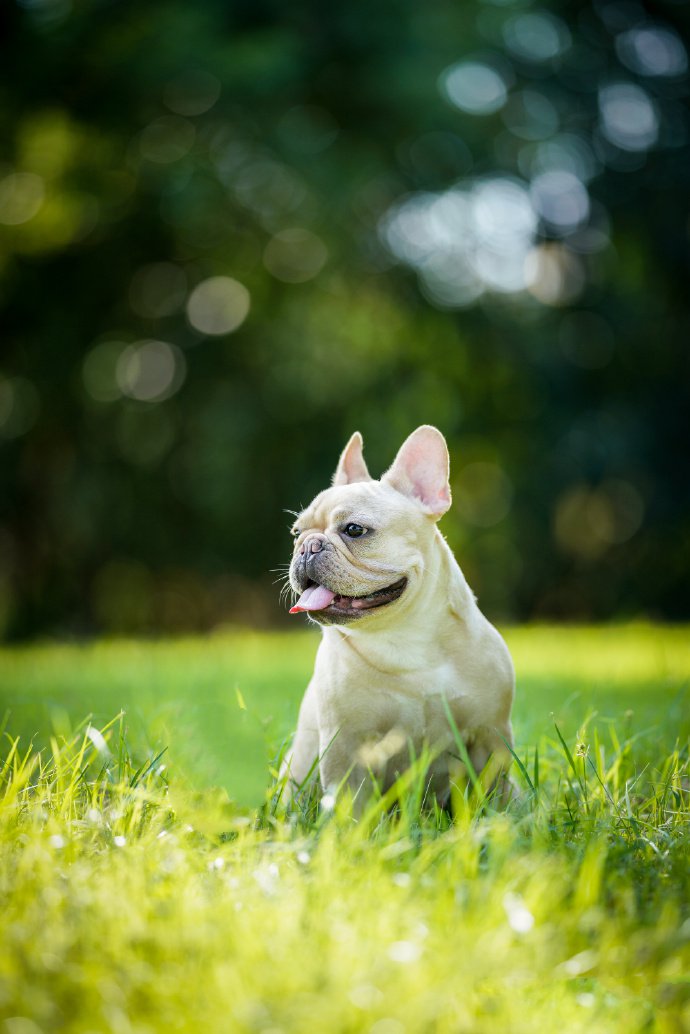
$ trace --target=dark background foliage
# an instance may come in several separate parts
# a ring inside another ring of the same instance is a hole
[[[402,439],[420,422],[435,422],[450,440],[455,506],[442,525],[486,611],[500,618],[649,616],[688,617],[688,201],[689,194],[687,4],[613,0],[589,4],[354,2],[338,5],[202,0],[192,3],[27,0],[3,9],[0,163],[0,613],[5,635],[199,629],[227,621],[280,621],[273,570],[289,556],[286,508],[297,508],[323,487],[351,430],[362,430],[372,472],[384,470]]]

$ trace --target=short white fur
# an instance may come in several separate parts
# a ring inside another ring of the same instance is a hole
[[[404,441],[391,468],[377,481],[370,477],[363,456],[362,436],[356,431],[343,451],[330,488],[320,493],[298,518],[291,581],[296,592],[300,587],[295,577],[302,543],[312,534],[323,535],[329,552],[329,588],[349,596],[365,595],[405,576],[407,585],[399,600],[365,612],[346,624],[324,624],[313,675],[302,702],[295,739],[284,768],[293,787],[302,784],[317,759],[322,791],[347,784],[362,800],[372,771],[385,789],[409,763],[411,744],[416,755],[427,745],[437,752],[429,778],[440,800],[446,800],[457,765],[457,750],[444,699],[464,740],[474,769],[482,773],[485,786],[497,786],[497,799],[508,800],[513,790],[507,774],[513,740],[510,720],[515,680],[512,661],[504,640],[480,610],[460,568],[436,523],[451,505],[448,450],[442,433],[426,424],[418,428]],[[362,522],[366,517],[375,531],[351,542],[342,533],[344,519]]]

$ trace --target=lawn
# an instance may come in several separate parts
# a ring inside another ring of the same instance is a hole
[[[504,815],[470,791],[455,794],[455,819],[420,807],[422,777],[412,772],[395,796],[378,802],[355,824],[345,801],[333,810],[285,809],[270,792],[269,764],[292,725],[315,650],[315,636],[237,634],[174,642],[107,642],[84,646],[46,644],[0,651],[0,709],[8,712],[0,793],[0,1027],[4,1034],[156,1034],[160,1031],[260,1032],[403,1032],[656,1031],[672,1034],[690,1029],[689,630],[632,625],[596,629],[531,627],[506,633],[518,669],[515,770],[524,794]]]

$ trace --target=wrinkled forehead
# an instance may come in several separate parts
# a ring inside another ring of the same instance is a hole
[[[375,481],[328,488],[319,494],[297,519],[298,525],[324,529],[331,525],[347,520],[351,520],[365,524],[385,515],[389,520],[408,510],[409,503],[394,489]]]

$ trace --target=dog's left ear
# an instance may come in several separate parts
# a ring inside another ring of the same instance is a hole
[[[355,482],[371,481],[372,480],[363,457],[363,437],[357,430],[351,437],[342,453],[337,467],[332,479],[332,486],[340,486]]]
[[[416,429],[403,443],[392,466],[382,477],[382,482],[390,485],[402,494],[410,497],[420,504],[424,511],[437,520],[448,510],[451,504],[451,494],[449,482],[449,457],[445,438],[438,429],[429,425],[423,425]]]

